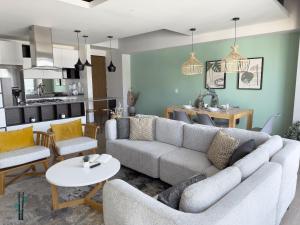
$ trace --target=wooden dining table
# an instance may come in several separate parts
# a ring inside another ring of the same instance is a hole
[[[219,110],[214,112],[210,111],[207,109],[201,109],[197,108],[187,109],[182,106],[170,106],[165,109],[165,116],[166,118],[170,118],[170,117],[174,111],[184,111],[190,116],[194,116],[198,114],[206,114],[210,116],[211,117],[221,119],[227,119],[229,122],[229,127],[232,128],[236,127],[236,120],[241,118],[246,117],[247,121],[247,128],[249,131],[252,127],[253,121],[253,110],[251,109],[231,108],[226,110],[220,109]]]

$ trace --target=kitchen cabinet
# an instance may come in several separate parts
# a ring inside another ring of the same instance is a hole
[[[77,50],[69,49],[57,48],[53,48],[53,50],[54,66],[56,66],[62,68],[74,68],[74,66],[76,63],[78,59],[78,54]]]
[[[25,80],[26,79],[62,79],[62,71],[46,70],[38,70],[32,69],[30,70],[24,70],[23,72]]]
[[[22,45],[19,43],[15,41],[6,41],[0,40],[0,64],[7,65],[23,65],[22,49]]]

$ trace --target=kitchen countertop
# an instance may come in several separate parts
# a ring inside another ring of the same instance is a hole
[[[91,102],[102,101],[116,100],[116,98],[112,98],[108,97],[109,98],[98,98],[92,99],[94,98],[85,98],[82,96],[78,96],[80,97],[61,97],[49,98],[52,99],[61,99],[64,101],[53,102],[35,103],[19,105],[4,106],[5,109],[19,108],[30,107],[34,107],[48,105],[68,104],[73,103]],[[39,100],[37,99],[29,99],[32,100]],[[42,98],[40,99],[44,99],[46,98]]]

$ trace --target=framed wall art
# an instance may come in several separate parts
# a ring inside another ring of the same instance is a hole
[[[225,89],[226,87],[226,73],[222,72],[221,71],[221,60],[217,60],[213,61],[207,61],[206,64],[205,84],[205,88],[218,89]]]
[[[264,58],[262,57],[258,57],[256,58],[249,58],[250,62],[249,66],[248,71],[240,72],[238,74],[238,78],[237,87],[238,89],[253,90],[261,90],[262,88],[263,74],[264,62]]]

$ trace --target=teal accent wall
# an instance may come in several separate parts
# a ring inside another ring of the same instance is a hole
[[[299,32],[291,33],[280,33],[240,38],[238,41],[241,55],[249,57],[264,57],[264,64],[263,85],[262,90],[241,90],[237,89],[237,74],[227,74],[226,83],[226,89],[222,90],[217,90],[221,104],[227,104],[254,109],[254,126],[262,126],[269,116],[276,113],[280,113],[281,117],[276,121],[275,129],[275,133],[283,134],[292,121],[293,107],[299,44]],[[133,90],[140,92],[140,97],[137,103],[137,109],[138,113],[153,114],[162,116],[165,108],[170,105],[179,104],[188,104],[190,100],[194,101],[200,93],[205,91],[204,84],[204,75],[190,76],[183,76],[181,73],[181,66],[187,59],[191,50],[190,46],[182,46],[133,54],[131,59],[132,81],[132,86]],[[199,59],[203,62],[220,59],[226,56],[229,52],[232,40],[202,43],[195,45],[195,51]],[[245,121],[241,120],[240,128],[245,126]],[[175,93],[175,89],[178,89],[178,93]]]

